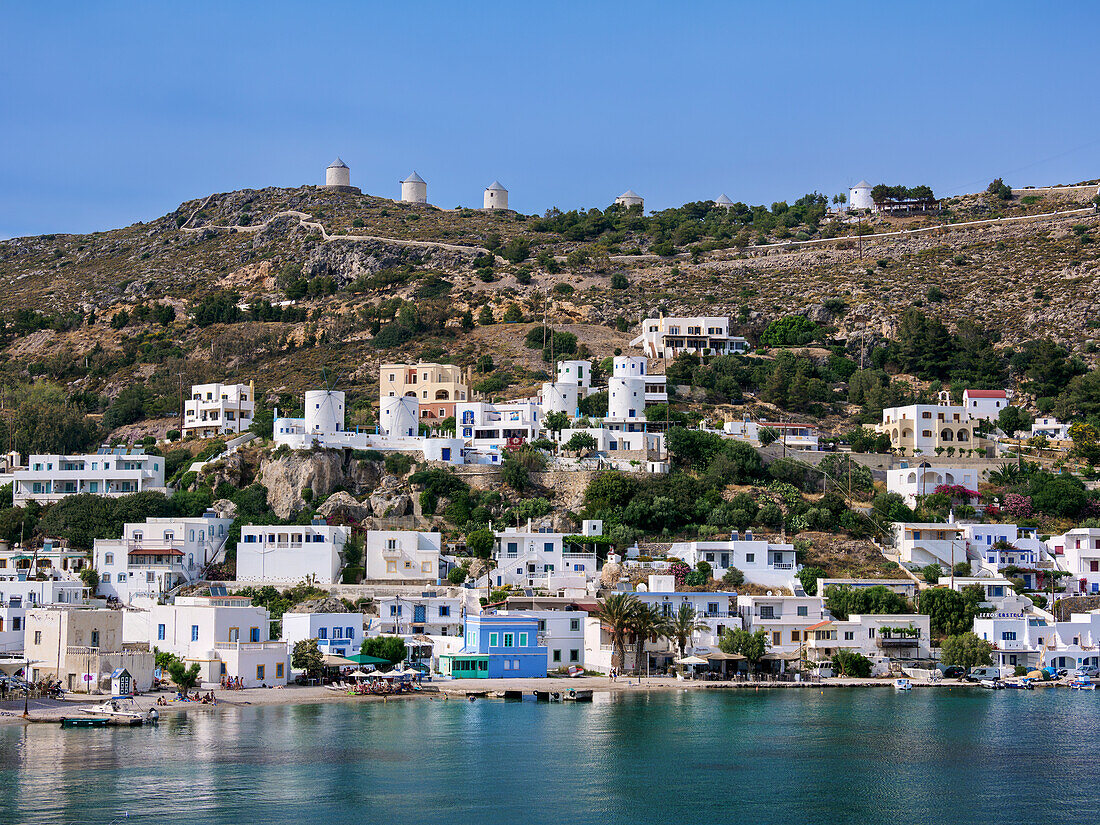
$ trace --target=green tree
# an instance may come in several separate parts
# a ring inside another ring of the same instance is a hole
[[[724,574],[722,580],[723,584],[730,587],[739,587],[744,584],[745,578],[744,572],[735,567],[729,567]]]
[[[920,612],[930,617],[930,625],[932,633],[938,636],[955,635],[967,632],[972,626],[976,604],[961,593],[944,587],[934,587],[920,592],[918,608]]]
[[[826,571],[819,567],[815,566],[805,566],[798,572],[797,576],[807,595],[813,596],[817,595],[817,579],[826,577]]]
[[[478,324],[482,326],[493,325],[495,321],[490,305],[486,304],[480,310],[478,318]]]
[[[644,670],[643,666],[645,659],[645,645],[647,641],[659,639],[668,635],[668,623],[658,607],[654,605],[638,604],[633,611],[630,623],[630,631],[634,634],[636,642],[634,671],[640,674]]]
[[[586,432],[575,432],[565,444],[565,448],[571,451],[581,452],[594,450],[598,445],[596,439],[590,434]]]
[[[871,661],[860,653],[856,651],[845,649],[841,649],[836,651],[832,658],[834,670],[837,674],[853,678],[866,678],[870,676],[872,667]]]
[[[618,471],[607,471],[596,475],[588,484],[585,491],[585,503],[587,510],[593,513],[626,507],[636,495],[639,485],[636,479]]]
[[[320,650],[316,639],[302,639],[294,644],[291,657],[291,664],[293,668],[304,671],[307,675],[320,673],[323,667],[323,655]]]
[[[745,657],[751,668],[755,670],[757,664],[767,651],[768,641],[766,632],[762,629],[752,632],[739,628],[731,628],[724,631],[719,640],[719,649],[728,654],[739,654]]]
[[[530,486],[530,476],[528,470],[523,464],[518,461],[506,458],[501,469],[500,480],[520,494]]]
[[[634,614],[640,605],[637,597],[629,593],[615,593],[598,602],[598,615],[602,626],[608,633],[611,639],[612,653],[611,667],[620,672],[625,668],[625,643],[626,635],[631,629]]]
[[[196,686],[199,680],[200,668],[199,664],[195,663],[188,667],[181,661],[177,660],[169,662],[167,670],[172,680],[182,693],[186,693]]]
[[[912,607],[906,598],[882,585],[863,588],[853,588],[848,585],[831,585],[826,587],[824,595],[826,607],[835,618],[845,622],[851,614],[898,614],[912,612]]]
[[[365,639],[361,645],[361,654],[388,660],[393,666],[405,660],[408,654],[407,647],[403,639],[397,636],[378,636]]]
[[[674,641],[680,658],[684,658],[688,647],[692,645],[695,635],[706,630],[708,625],[699,620],[697,612],[690,603],[682,603],[677,611],[669,620],[667,628],[668,637]]]
[[[517,264],[529,258],[531,245],[528,239],[521,237],[515,237],[506,242],[502,248],[500,253],[502,257],[514,264]]]
[[[944,574],[944,569],[939,565],[934,563],[925,566],[921,570],[921,575],[927,583],[933,585],[938,584],[939,580]]]
[[[569,422],[569,416],[560,411],[553,411],[545,415],[544,420],[544,425],[550,432],[555,434],[560,432],[568,426]]]
[[[503,318],[503,323],[523,323],[523,313],[519,306],[515,303],[510,303],[506,309]]]
[[[611,275],[610,283],[611,289],[621,290],[629,288],[629,281],[626,275],[620,272],[617,272]]]
[[[491,557],[493,548],[495,541],[495,536],[492,530],[487,528],[482,528],[469,532],[466,537],[466,545],[468,552],[476,558],[487,559]]]
[[[992,665],[992,647],[991,643],[980,638],[974,632],[966,632],[945,637],[941,645],[941,657],[943,664],[951,666],[960,666],[969,669],[976,667]]]

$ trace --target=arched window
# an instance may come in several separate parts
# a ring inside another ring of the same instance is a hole
[[[916,483],[917,477],[915,472],[909,472],[907,479],[907,483]]]
[[[961,442],[969,441],[969,435],[968,431],[964,429],[960,429],[958,432],[957,440]]]
[[[945,428],[941,433],[941,440],[945,442],[950,442],[954,440],[953,432],[949,429]]]
[[[444,389],[436,390],[435,400],[449,400],[449,394],[448,390]]]

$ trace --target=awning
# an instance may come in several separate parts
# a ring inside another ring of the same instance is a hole
[[[349,664],[366,665],[388,665],[392,663],[387,659],[382,658],[360,653],[356,653],[345,657]]]
[[[323,665],[326,667],[341,667],[350,666],[358,663],[347,658],[331,654],[323,654]]]
[[[722,651],[714,651],[704,655],[703,657],[709,661],[743,661],[747,658],[741,654],[733,653],[726,653]]]
[[[708,664],[708,660],[695,655],[676,660],[675,660],[678,664],[697,665],[703,665]]]
[[[133,556],[184,556],[183,552],[175,548],[136,548],[129,551],[128,555]]]
[[[802,659],[802,654],[797,651],[794,651],[785,653],[781,652],[777,653],[770,652],[765,654],[761,657],[761,660],[766,661],[796,661]]]

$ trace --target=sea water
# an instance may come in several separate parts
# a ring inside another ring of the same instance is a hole
[[[973,688],[918,689],[907,693],[865,688],[655,692],[626,695],[597,694],[593,704],[424,700],[200,709],[189,715],[166,715],[156,728],[65,730],[53,725],[0,726],[0,823],[107,823],[113,821],[249,825],[253,823],[505,823],[519,825],[546,823],[932,823],[1021,822],[1100,823],[1100,693],[1071,693],[1065,690],[989,691]]]

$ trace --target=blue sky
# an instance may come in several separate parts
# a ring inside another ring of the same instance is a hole
[[[399,180],[414,168],[429,182],[429,201],[444,207],[479,205],[483,188],[497,178],[511,191],[511,206],[531,214],[548,208],[604,207],[629,186],[646,197],[647,210],[718,196],[767,204],[817,190],[832,195],[859,180],[932,186],[938,194],[976,190],[998,174],[1014,185],[1070,182],[1100,176],[1100,111],[1095,104],[1096,50],[1087,45],[1100,26],[1100,7],[1090,3],[580,3],[283,3],[6,3],[0,37],[0,237],[107,229],[161,216],[186,199],[237,189],[321,183],[324,168],[338,154],[352,167],[352,183],[373,194],[397,197]]]

